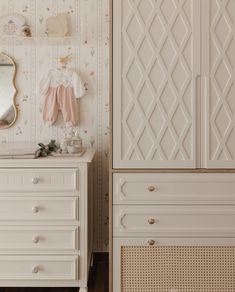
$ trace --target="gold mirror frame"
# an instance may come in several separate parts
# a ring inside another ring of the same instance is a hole
[[[12,104],[14,112],[14,118],[11,123],[10,123],[7,125],[0,126],[0,130],[7,129],[11,127],[16,122],[18,115],[18,111],[16,105],[16,98],[18,91],[15,84],[17,69],[15,61],[8,55],[0,52],[0,57],[2,56],[9,60],[9,61],[13,66],[14,70],[12,80],[12,85],[14,89],[14,93],[12,97]],[[0,98],[1,100],[1,95]]]

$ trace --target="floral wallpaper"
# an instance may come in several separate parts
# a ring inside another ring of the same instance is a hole
[[[27,42],[23,41],[7,42],[0,38],[0,51],[8,54],[13,57],[17,65],[17,76],[16,85],[18,89],[17,104],[19,114],[16,124],[9,129],[0,131],[0,143],[8,143],[20,141],[35,142],[42,141],[46,142],[53,138],[60,141],[65,129],[61,116],[55,126],[48,127],[43,124],[42,117],[42,99],[38,92],[39,83],[41,76],[51,69],[57,66],[59,57],[71,54],[72,58],[68,66],[75,68],[79,71],[86,89],[86,95],[80,100],[80,124],[78,128],[83,139],[85,145],[95,147],[97,151],[96,166],[96,183],[94,215],[95,219],[95,250],[100,251],[107,250],[108,244],[108,157],[109,111],[109,0],[0,0],[0,15],[18,13],[25,16],[34,36],[33,40]],[[45,23],[47,18],[63,11],[68,14],[70,37],[65,40],[50,42],[45,37]]]

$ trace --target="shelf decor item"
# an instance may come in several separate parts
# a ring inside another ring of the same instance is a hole
[[[68,33],[68,25],[67,14],[65,13],[59,13],[58,15],[53,17],[49,17],[46,22],[46,28],[47,26],[46,33],[47,35],[51,37],[63,37],[67,35]]]
[[[4,36],[17,36],[21,35],[22,31],[22,30],[27,24],[26,25],[26,20],[24,16],[14,13],[16,14],[5,15],[0,18],[0,34]]]
[[[22,27],[21,32],[21,36],[24,37],[32,37],[32,35],[31,30],[29,25],[26,25]]]

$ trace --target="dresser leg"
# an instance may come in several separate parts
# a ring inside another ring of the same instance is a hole
[[[93,267],[94,261],[94,257],[92,253],[91,258],[90,267]]]
[[[79,290],[79,292],[88,292],[88,287],[81,287]]]

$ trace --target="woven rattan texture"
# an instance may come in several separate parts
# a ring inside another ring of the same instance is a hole
[[[164,246],[158,247],[122,246],[121,251],[121,292],[235,292],[235,247],[223,246]]]

